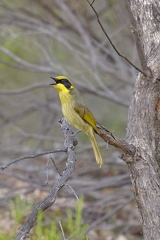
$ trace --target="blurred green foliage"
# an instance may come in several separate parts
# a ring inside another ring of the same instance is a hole
[[[32,240],[43,240],[41,239],[50,240],[52,239],[57,240],[61,240],[63,234],[69,237],[66,238],[68,239],[87,240],[88,238],[86,234],[85,233],[88,227],[88,225],[84,224],[83,221],[83,197],[80,197],[75,208],[75,211],[68,208],[66,211],[66,218],[64,217],[65,215],[61,212],[62,217],[61,215],[62,220],[61,221],[59,220],[60,225],[59,223],[58,225],[58,216],[55,216],[55,213],[51,214],[54,215],[54,219],[52,215],[47,221],[47,214],[44,215],[41,211],[39,212],[36,223],[31,234],[30,233]],[[13,240],[14,238],[15,232],[17,232],[17,226],[21,226],[25,221],[26,216],[27,216],[29,211],[31,211],[31,206],[33,205],[32,201],[28,203],[25,199],[21,199],[20,196],[16,196],[14,200],[10,200],[10,212],[12,217],[15,222],[15,225],[11,228],[9,233],[5,233],[5,231],[0,233],[0,240]]]

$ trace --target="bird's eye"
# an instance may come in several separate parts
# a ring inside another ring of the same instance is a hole
[[[70,89],[71,85],[72,86],[70,82],[66,79],[64,79],[60,82],[68,89]]]

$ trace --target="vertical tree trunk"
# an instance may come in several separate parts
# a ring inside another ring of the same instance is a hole
[[[128,141],[134,145],[137,149],[135,157],[128,162],[128,166],[131,174],[131,178],[135,196],[142,219],[142,225],[144,237],[145,240],[160,240],[160,0],[125,0],[132,25],[142,69],[146,76],[139,74],[136,80],[134,92],[131,104],[129,110],[127,136]]]

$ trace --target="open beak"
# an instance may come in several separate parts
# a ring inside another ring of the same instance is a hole
[[[49,77],[55,81],[55,82],[48,85],[56,85],[57,83],[57,79],[53,77]]]

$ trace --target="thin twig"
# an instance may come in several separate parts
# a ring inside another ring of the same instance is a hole
[[[58,168],[52,156],[50,155],[49,157],[51,162],[53,163],[55,168],[59,175],[60,177],[61,175],[61,173],[60,173]]]
[[[65,152],[68,150],[64,149],[60,149],[56,150],[51,150],[35,154],[31,155],[22,156],[13,160],[13,161],[5,165],[0,167],[0,170],[4,171],[3,170],[17,162],[27,159],[34,158],[49,154],[54,153],[61,152]]]
[[[60,173],[58,168],[52,156],[50,154],[49,158],[50,162],[51,160],[54,165],[54,168],[55,166],[57,173],[58,171],[59,176],[61,176],[61,173]],[[66,184],[64,185],[70,188],[70,189],[73,193],[77,200],[79,201],[79,197],[78,196],[74,190],[71,186],[72,185]],[[79,132],[78,130],[76,133],[75,132],[73,136]]]
[[[66,240],[63,228],[61,222],[62,221],[59,221],[59,225],[62,233],[63,239],[64,240]]]
[[[46,169],[46,186],[48,184],[49,174],[49,163],[50,159],[47,160]]]
[[[79,201],[79,197],[78,196],[74,190],[71,186],[72,185],[66,184],[64,185],[68,187],[69,187],[75,196],[78,201]]]
[[[104,28],[102,23],[101,22],[99,18],[99,16],[93,5],[95,1],[96,0],[94,0],[91,2],[88,0],[87,1],[94,12],[96,16],[98,22],[103,32],[107,38],[112,47],[117,54],[124,59],[133,67],[138,71],[142,73],[146,78],[147,76],[141,69],[136,66],[126,57],[119,52],[111,40],[109,36]]]

